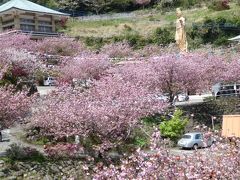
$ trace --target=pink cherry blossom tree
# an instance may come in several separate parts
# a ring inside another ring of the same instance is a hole
[[[8,34],[0,36],[1,44],[0,43],[1,50],[3,49],[14,48],[20,50],[18,49],[23,49],[35,51],[37,43],[34,41],[30,40],[30,36],[29,35],[19,34]]]
[[[83,139],[94,136],[99,141],[94,148],[99,151],[105,151],[124,142],[129,136],[134,128],[138,126],[140,118],[146,116],[164,111],[167,105],[156,98],[156,94],[168,93],[172,102],[177,93],[188,91],[195,91],[202,92],[210,89],[213,84],[217,82],[232,81],[238,79],[238,73],[239,61],[235,60],[227,61],[215,55],[211,55],[204,53],[191,53],[193,54],[181,55],[169,54],[164,56],[156,57],[151,57],[143,61],[136,61],[132,63],[111,64],[98,56],[99,59],[94,60],[84,56],[79,56],[74,59],[67,59],[62,68],[62,74],[69,80],[73,78],[92,78],[92,86],[84,91],[80,91],[69,86],[61,87],[50,95],[43,101],[43,105],[34,114],[32,118],[32,126],[41,128],[41,135],[54,137],[56,139],[78,135]],[[233,71],[236,74],[232,75]]]
[[[15,86],[18,90],[23,88],[21,87],[25,86],[29,86],[33,85],[34,81],[34,77],[40,72],[46,72],[47,70],[45,65],[44,62],[40,61],[38,57],[34,54],[29,53],[25,50],[13,48],[7,48],[9,49],[4,49],[0,50],[0,66],[2,69],[2,73],[0,83],[2,85],[6,85],[10,84],[15,85]]]
[[[56,138],[60,138],[70,136],[79,135],[83,138],[93,136],[100,140],[95,149],[99,151],[103,151],[113,147],[119,145],[126,140],[138,123],[140,118],[149,115],[159,112],[162,112],[166,105],[161,101],[156,99],[153,94],[149,93],[145,88],[123,81],[121,78],[117,77],[106,76],[95,82],[93,87],[86,91],[82,92],[68,88],[63,88],[50,95],[39,110],[33,115],[32,122],[33,126],[40,127],[43,135],[52,136]]]
[[[111,70],[112,73],[116,73],[120,75],[125,81],[130,81],[135,84],[139,84],[143,85],[153,92],[158,93],[168,93],[170,98],[170,102],[172,102],[174,98],[178,93],[189,92],[200,92],[209,91],[214,84],[218,82],[224,82],[237,81],[239,76],[237,70],[240,66],[239,60],[234,60],[229,62],[215,55],[211,55],[204,53],[191,53],[193,54],[181,55],[174,55],[174,54],[156,57],[151,57],[147,60],[130,64],[131,63],[126,63],[120,66],[117,66]]]
[[[110,58],[117,58],[115,59],[121,58],[125,58],[133,56],[133,48],[126,42],[120,42],[116,43],[108,44],[101,48],[101,54],[107,55]]]
[[[0,37],[1,43],[0,45],[1,49],[15,48],[16,49],[25,50],[28,52],[46,54],[64,56],[74,56],[78,54],[80,54],[86,51],[85,47],[80,42],[76,41],[72,38],[67,37],[63,36],[50,38],[46,38],[37,41],[31,40],[29,35],[25,35],[20,33],[21,34],[9,34],[3,35]]]
[[[107,58],[107,56],[102,55],[98,55],[90,53],[86,54],[77,56],[74,58],[66,58],[64,59],[62,64],[59,69],[60,75],[60,81],[66,82],[70,82],[71,83],[73,79],[84,81],[96,79],[98,79],[105,73],[103,72],[111,66],[110,62]]]
[[[6,49],[5,49],[0,52],[0,55],[2,63],[6,63],[10,65],[14,68],[18,68],[23,70],[22,71],[26,72],[26,74],[32,74],[32,75],[38,70],[45,71],[46,69],[44,63],[40,61],[36,55],[30,53],[25,50],[21,49],[10,48]]]
[[[27,97],[25,92],[14,92],[14,89],[1,87],[0,90],[0,121],[1,129],[7,127],[11,126],[13,123],[19,120],[23,120],[21,119],[26,116],[30,109],[30,108],[33,98]]]
[[[80,42],[76,41],[72,38],[61,36],[62,37],[44,38],[42,41],[38,42],[35,48],[36,51],[40,53],[47,54],[65,56],[75,56],[75,55],[83,53],[83,51],[87,51],[86,50],[83,45]],[[30,48],[29,50],[31,50]]]

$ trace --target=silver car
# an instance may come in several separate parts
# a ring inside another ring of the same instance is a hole
[[[56,85],[56,79],[53,77],[49,76],[45,78],[43,84],[44,82],[44,86],[49,86]]]
[[[184,134],[182,138],[178,141],[178,146],[182,147],[183,148],[191,148],[195,149],[204,147],[208,147],[212,145],[214,143],[214,139],[212,138],[210,138],[206,140],[204,140],[203,135],[201,132],[194,132],[192,133],[188,133]]]

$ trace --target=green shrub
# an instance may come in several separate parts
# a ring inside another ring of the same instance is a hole
[[[230,41],[227,39],[229,38],[223,35],[221,36],[217,39],[214,41],[214,45],[217,46],[226,45],[230,44]]]
[[[0,86],[11,85],[9,84],[13,85],[17,85],[18,81],[18,77],[14,76],[11,71],[11,69],[9,69],[3,76],[1,80],[0,81]]]
[[[144,117],[142,120],[144,124],[152,126],[153,125],[159,125],[162,121],[163,117],[160,115],[154,115],[156,116],[152,116]]]
[[[188,46],[190,50],[193,49],[195,49],[200,48],[203,43],[203,41],[201,37],[196,37],[193,39],[189,37],[191,36],[187,36],[188,38]]]
[[[176,110],[173,115],[173,116],[170,120],[166,120],[160,124],[160,130],[164,138],[165,137],[172,139],[170,140],[176,141],[184,132],[184,130],[188,122],[188,119],[183,116],[183,111],[179,110]]]
[[[138,135],[135,139],[135,145],[136,145],[141,148],[145,147],[147,144],[148,144],[146,139],[141,137],[138,137]]]
[[[137,146],[137,147],[144,148],[148,147],[149,145],[150,144],[148,135],[142,130],[142,129],[138,128],[134,130],[133,135],[133,144]]]
[[[96,49],[100,49],[105,43],[103,38],[101,37],[87,37],[84,42],[86,46],[92,47]]]
[[[49,139],[46,137],[42,137],[37,139],[29,142],[32,144],[37,145],[44,145],[48,143],[49,143]]]
[[[239,33],[240,26],[240,22],[239,18],[232,17],[228,19],[221,17],[219,17],[215,19],[205,19],[204,23],[194,24],[191,31],[188,31],[188,36],[190,39],[190,44],[189,46],[193,45],[196,46],[196,42],[199,42],[201,44],[206,44],[211,43],[217,46],[222,45],[228,45],[229,43],[228,39],[231,37],[237,36]]]
[[[124,38],[129,44],[131,46],[136,49],[142,48],[142,47],[146,45],[146,40],[141,36],[137,33],[135,32],[130,32],[126,34],[125,34]]]
[[[240,0],[236,0],[236,4],[240,6]]]
[[[124,24],[124,30],[127,31],[132,31],[132,27],[126,24]]]
[[[33,148],[29,147],[24,147],[18,144],[14,143],[15,144],[11,144],[9,149],[7,149],[6,154],[7,157],[12,161],[20,160],[21,161],[33,161],[42,162],[46,159],[45,158],[40,152]]]
[[[164,28],[165,29],[159,28],[157,28],[153,34],[153,37],[152,38],[154,43],[156,43],[158,45],[164,45],[164,46],[169,44],[173,42],[174,42],[173,35],[168,29]]]

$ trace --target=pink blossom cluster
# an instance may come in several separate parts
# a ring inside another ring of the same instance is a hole
[[[146,5],[150,3],[152,1],[150,0],[135,0],[135,3],[139,5]]]
[[[142,49],[136,50],[133,52],[133,57],[137,58],[146,57],[150,57],[161,56],[165,54],[171,54],[169,53],[174,54],[176,52],[177,52],[176,46],[173,44],[169,44],[168,46],[164,46],[164,47],[156,45],[148,45],[143,47]]]
[[[110,58],[122,58],[131,57],[133,54],[133,48],[126,42],[117,42],[119,43],[108,44],[104,46],[101,50],[101,53],[108,56]]]
[[[115,67],[110,69],[111,72],[121,75],[125,81],[129,81],[133,83],[143,85],[153,92],[165,93],[169,93],[170,97],[170,101],[172,101],[174,96],[182,92],[205,92],[210,90],[213,84],[220,82],[226,82],[239,81],[239,75],[237,69],[239,68],[240,64],[239,58],[236,57],[235,60],[230,61],[226,61],[219,56],[214,55],[205,53],[193,53],[184,55],[173,54],[169,54],[161,56],[150,57],[146,60],[139,61],[135,61],[135,63],[121,63],[121,65]]]
[[[82,138],[89,137],[93,135],[99,140],[100,144],[94,149],[101,151],[107,150],[113,146],[122,143],[131,133],[138,123],[139,118],[162,111],[166,106],[163,102],[156,99],[153,94],[149,93],[144,87],[137,86],[128,82],[123,81],[120,77],[116,76],[117,77],[106,76],[94,82],[94,86],[83,92],[67,87],[63,87],[57,91],[49,95],[41,107],[33,114],[32,121],[33,126],[41,128],[42,135],[48,136],[52,136],[56,138],[66,137],[78,135]]]
[[[30,53],[25,50],[21,49],[10,48],[6,49],[0,50],[0,58],[1,56],[0,64],[7,65],[9,69],[13,69],[12,70],[13,75],[20,76],[23,74],[28,75],[33,74],[38,70],[45,71],[46,69],[43,63],[44,62],[39,61],[38,57],[35,55]]]
[[[152,142],[151,149],[148,151],[139,150],[129,157],[125,159],[123,159],[121,165],[109,165],[108,167],[100,166],[96,166],[94,170],[95,172],[93,179],[97,180],[100,179],[169,179],[203,179],[239,179],[240,175],[240,151],[239,147],[240,143],[238,142],[237,146],[231,146],[230,144],[222,143],[218,142],[210,148],[202,150],[196,151],[192,154],[188,154],[176,155],[165,148],[161,146],[159,147],[156,142],[160,142],[162,141],[159,135],[152,137]]]
[[[35,52],[37,43],[38,42],[30,40],[30,36],[29,35],[19,34],[10,34],[6,35],[0,36],[1,44],[0,43],[1,49],[7,49],[12,48],[19,49],[23,50],[23,49]]]
[[[41,53],[46,54],[56,55],[65,56],[74,56],[81,53],[86,50],[81,43],[76,41],[72,38],[70,38],[62,36],[61,37],[45,38],[41,41],[37,43],[36,48],[35,50]]]
[[[64,59],[62,64],[59,69],[60,74],[60,80],[64,82],[72,82],[73,79],[82,80],[94,79],[98,79],[103,75],[105,70],[109,68],[111,64],[110,63],[106,56],[102,55],[92,54],[89,54],[85,55],[79,55],[75,57],[74,58],[70,57]]]
[[[94,135],[99,139],[100,143],[99,150],[108,149],[114,145],[122,143],[129,136],[132,131],[138,124],[141,117],[164,111],[167,105],[157,98],[156,95],[164,93],[169,93],[171,103],[174,96],[180,92],[192,91],[193,92],[202,92],[210,89],[213,84],[218,82],[238,80],[239,74],[238,69],[240,66],[239,60],[229,62],[217,56],[204,53],[193,53],[184,55],[169,54],[157,57],[151,57],[144,61],[136,61],[133,63],[126,63],[110,65],[110,63],[100,56],[93,56],[97,59],[92,58],[90,59],[79,56],[72,60],[66,61],[66,64],[62,71],[69,81],[72,78],[87,79],[91,79],[92,86],[84,91],[80,91],[76,88],[66,87],[61,87],[55,92],[49,95],[42,106],[33,116],[33,126],[41,127],[43,135],[59,138],[69,136],[80,135],[84,138]]]
[[[230,9],[229,2],[229,0],[222,0],[221,3],[224,8],[229,9]]]
[[[0,64],[0,69],[1,67],[0,74],[0,79],[2,79],[8,70],[9,66],[8,68],[8,64]]]
[[[73,56],[77,54],[80,54],[86,50],[83,45],[79,42],[76,41],[72,38],[67,37],[63,36],[59,37],[46,38],[37,41],[31,40],[29,35],[19,34],[10,34],[8,35],[0,36],[1,44],[2,49],[6,49],[13,48],[20,50],[25,50],[29,52],[45,54],[57,55],[66,56]]]
[[[100,53],[106,55],[110,58],[116,58],[116,60],[121,59],[138,59],[152,57],[157,56],[161,56],[165,54],[168,54],[173,53],[178,51],[174,45],[175,44],[170,44],[170,45],[166,47],[162,47],[157,45],[149,45],[145,46],[141,49],[137,50],[135,50],[126,42],[117,42],[119,43],[114,43],[105,45],[101,50]]]
[[[7,127],[11,126],[15,121],[23,120],[21,119],[26,116],[29,111],[30,110],[33,98],[34,97],[27,97],[25,92],[14,92],[14,89],[1,87],[0,90],[0,123],[2,127]]]

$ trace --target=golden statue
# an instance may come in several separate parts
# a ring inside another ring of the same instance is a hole
[[[186,35],[185,26],[186,22],[184,16],[183,18],[182,13],[180,9],[181,8],[177,8],[176,13],[177,17],[176,24],[176,32],[175,37],[176,43],[181,53],[182,52],[188,52],[187,47],[188,45]]]

